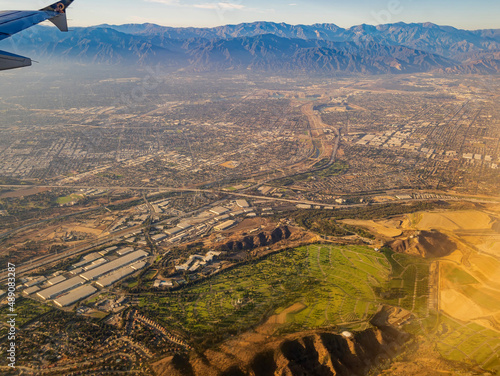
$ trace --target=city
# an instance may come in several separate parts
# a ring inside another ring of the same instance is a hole
[[[84,369],[150,374],[153,360],[202,350],[208,334],[224,340],[227,336],[211,328],[199,329],[190,321],[163,319],[164,301],[150,304],[143,298],[172,300],[182,292],[238,272],[245,265],[280,256],[282,250],[322,243],[375,252],[404,235],[408,230],[391,231],[378,222],[362,222],[360,218],[393,215],[454,207],[460,211],[497,204],[500,122],[492,80],[487,89],[471,78],[416,76],[409,83],[402,77],[343,79],[292,90],[299,82],[251,82],[239,77],[252,90],[244,91],[236,84],[227,86],[227,92],[193,100],[181,100],[191,93],[153,96],[136,107],[108,105],[59,110],[42,106],[33,110],[37,122],[12,127],[9,119],[17,110],[3,110],[2,139],[1,257],[17,265],[21,310],[30,312],[22,333],[39,332],[23,343],[23,369],[38,374],[84,374]],[[61,330],[66,345],[47,345],[35,354],[45,330]],[[375,306],[368,305],[355,317],[343,319],[352,330],[367,330],[359,320],[375,314]],[[232,309],[254,304],[249,295],[233,294]],[[87,330],[98,333],[82,348],[73,347]],[[326,215],[337,220],[309,225],[309,218],[322,218]],[[209,85],[208,78],[200,77],[198,85]],[[77,331],[66,331],[64,325],[79,326]],[[42,114],[50,109],[50,116],[44,121]],[[84,321],[85,317],[95,319],[95,325]],[[249,324],[256,319],[242,315]]]

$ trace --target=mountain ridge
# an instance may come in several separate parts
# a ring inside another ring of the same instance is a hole
[[[126,65],[161,65],[175,69],[200,72],[238,70],[289,72],[298,71],[323,74],[352,73],[374,74],[427,72],[500,74],[498,61],[500,54],[500,29],[491,29],[470,31],[428,23],[413,24],[399,23],[374,26],[360,25],[345,29],[334,24],[290,25],[285,23],[255,22],[209,28],[175,28],[150,24],[102,25],[83,28],[75,28],[67,35],[58,34],[53,28],[39,26],[9,38],[10,47],[1,47],[16,53],[33,54],[35,59],[60,59],[89,64]]]

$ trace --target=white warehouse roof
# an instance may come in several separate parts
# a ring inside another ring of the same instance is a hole
[[[229,212],[229,209],[222,207],[218,206],[220,207],[217,207],[210,209],[210,212],[215,213],[213,214],[220,215]]]
[[[86,280],[90,281],[95,279],[110,272],[120,268],[148,255],[148,253],[141,250],[140,250],[130,253],[113,261],[107,263],[103,265],[91,270],[81,274],[80,276]]]
[[[107,287],[124,278],[138,271],[129,266],[126,266],[98,279],[96,283],[98,286],[103,288]]]
[[[231,227],[236,224],[236,222],[232,220],[231,220],[224,222],[215,226],[215,230],[218,231],[223,231]]]
[[[97,285],[103,288],[109,286],[135,272],[142,269],[147,265],[146,261],[140,261],[128,266],[127,266],[107,275],[102,277],[97,281]]]
[[[55,277],[49,280],[48,281],[47,283],[52,286],[57,284],[66,280],[67,279],[63,276],[62,275]]]
[[[54,301],[55,304],[61,307],[69,306],[97,292],[97,289],[90,285],[85,285],[75,289],[69,293],[60,297]]]
[[[23,291],[24,294],[29,295],[30,295],[40,290],[41,289],[37,286],[33,286],[33,287],[28,288]]]
[[[79,276],[75,277],[55,285],[41,291],[37,293],[38,296],[45,300],[51,299],[68,291],[84,283],[86,281]]]
[[[134,251],[134,248],[132,247],[129,247],[121,249],[116,252],[119,256],[121,256],[125,255]]]
[[[239,207],[244,208],[248,208],[249,206],[248,202],[245,200],[237,200],[236,203]]]

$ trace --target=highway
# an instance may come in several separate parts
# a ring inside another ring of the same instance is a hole
[[[80,254],[90,250],[110,243],[110,245],[122,237],[138,231],[142,231],[144,225],[137,225],[108,235],[99,239],[88,242],[86,242],[63,252],[56,254],[46,255],[33,259],[28,262],[16,266],[16,275],[17,277],[47,265],[53,264],[64,259],[77,256]],[[169,218],[156,224],[164,224],[184,218],[193,216],[206,210],[211,206],[216,205],[221,202],[217,202],[211,205],[208,205],[191,212],[182,214],[175,218]],[[7,277],[7,273],[5,269],[0,272],[0,282],[4,282]],[[81,213],[88,212],[88,210],[80,212]]]
[[[153,192],[182,192],[205,193],[215,193],[233,196],[250,198],[262,200],[279,201],[295,204],[325,205],[325,203],[305,200],[296,200],[279,198],[262,196],[255,195],[251,195],[239,192],[214,189],[179,188],[173,187],[164,187],[160,186],[156,187],[132,186],[98,186],[70,185],[36,185],[36,187],[57,189],[55,188],[72,189],[87,189],[110,190],[150,191]],[[18,188],[22,186],[8,185],[0,185],[0,188]]]
[[[47,255],[33,259],[26,263],[17,266],[16,272],[18,276],[22,275],[39,268],[60,261],[69,257],[74,257],[82,253],[105,244],[114,242],[122,236],[126,236],[134,232],[142,230],[142,225],[138,225],[109,235],[97,240],[92,241],[61,253],[54,255]],[[218,193],[226,195],[260,200],[264,200],[294,204],[304,204],[325,207],[325,206],[344,209],[348,208],[363,207],[369,205],[367,203],[347,205],[332,205],[319,202],[304,200],[295,200],[253,195],[235,192],[228,192],[220,190],[205,190],[186,188],[154,187],[125,187],[109,186],[107,187],[91,187],[95,189],[109,190],[122,189],[131,190],[154,191],[197,192],[214,193]],[[441,200],[454,201],[458,200],[482,203],[500,203],[500,199],[485,200],[459,197],[451,197],[447,198],[439,198]],[[162,224],[176,220],[189,217],[208,209],[212,204],[183,215],[160,222]],[[438,198],[428,198],[426,199],[401,200],[397,203],[404,204],[413,202],[434,201]],[[3,269],[0,275],[0,282],[4,281],[6,277],[6,273]],[[61,188],[61,186],[39,186],[45,188]],[[378,203],[372,203],[371,205],[382,205],[387,204],[385,201]],[[80,214],[96,209],[92,209],[76,213],[72,213],[72,215]],[[73,186],[66,186],[66,188],[80,188]],[[19,231],[20,227],[11,231]],[[16,186],[7,186],[12,188]],[[81,188],[90,188],[81,186]]]
[[[54,189],[94,189],[106,191],[140,191],[151,214],[154,215],[154,209],[147,199],[145,192],[184,192],[218,194],[256,200],[263,200],[286,203],[296,205],[300,204],[325,207],[344,208],[364,207],[370,204],[365,203],[346,205],[327,204],[320,202],[263,196],[244,193],[244,191],[268,183],[268,179],[241,191],[227,191],[219,189],[204,189],[180,187],[173,187],[115,186],[97,186],[53,184],[49,185],[35,185],[30,187]],[[321,139],[322,145],[319,155],[313,165],[329,156],[329,162],[325,165],[315,169],[311,166],[305,170],[288,175],[290,177],[308,172],[314,172],[329,168],[336,160],[336,156],[340,143],[340,133],[338,129],[323,122],[320,116],[314,113],[314,103],[309,103],[301,107],[302,112],[309,120],[311,140],[314,148],[313,136]],[[56,255],[47,255],[33,259],[28,263],[18,265],[16,272],[18,276],[69,257],[74,257],[89,250],[115,241],[121,237],[143,229],[141,224],[81,245]],[[50,221],[69,217],[101,209],[101,206],[81,211],[39,221],[21,226],[0,235],[0,240],[19,231]],[[460,200],[481,203],[500,203],[500,198],[487,199],[467,197],[449,197],[440,200]],[[332,129],[336,135],[329,155],[324,155],[328,149],[325,145],[325,129]],[[208,206],[162,222],[163,223],[169,222],[194,215],[208,208]],[[397,203],[402,203],[437,200],[435,198],[421,199],[401,200]],[[27,185],[0,185],[0,188],[25,189]],[[0,282],[4,281],[6,276],[3,269],[0,275]],[[382,205],[387,203],[385,202],[371,204],[374,205]],[[415,192],[407,190],[410,194]]]
[[[67,258],[76,256],[82,253],[92,249],[115,241],[122,236],[127,235],[135,231],[142,230],[142,226],[135,226],[109,235],[100,239],[85,243],[63,252],[55,254],[46,255],[32,259],[28,262],[16,266],[16,277],[26,273],[37,269],[46,265],[52,264]],[[6,278],[6,271],[2,269],[0,276],[0,282],[4,282]]]
[[[39,225],[43,223],[48,222],[79,215],[84,214],[101,209],[101,207],[97,207],[86,210],[67,214],[66,214],[55,217],[50,218],[23,225],[14,229],[1,234],[0,235],[0,240],[2,240],[6,237],[14,234],[17,232]]]

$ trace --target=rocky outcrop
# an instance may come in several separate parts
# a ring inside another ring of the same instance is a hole
[[[190,375],[197,376],[338,376],[357,376],[367,375],[396,355],[403,349],[410,336],[397,330],[388,324],[388,319],[392,313],[391,308],[382,310],[372,321],[374,327],[360,332],[340,334],[322,330],[294,334],[283,337],[260,337],[256,334],[248,334],[223,344],[216,349],[207,350],[203,355],[193,355],[188,364],[172,367],[172,361],[156,365],[155,369],[158,375],[183,376],[180,370],[190,369]]]
[[[231,241],[217,248],[220,251],[233,252],[237,252],[247,250],[252,250],[256,248],[270,246],[279,242],[286,239],[290,238],[291,232],[287,226],[278,227],[271,232],[262,232],[254,236],[247,236],[240,240],[236,241]]]
[[[421,256],[426,258],[439,257],[443,257],[447,256],[456,250],[457,246],[447,235],[435,230],[430,231],[422,231],[417,236],[405,239],[399,239],[388,243],[389,247],[395,252],[412,254]]]

